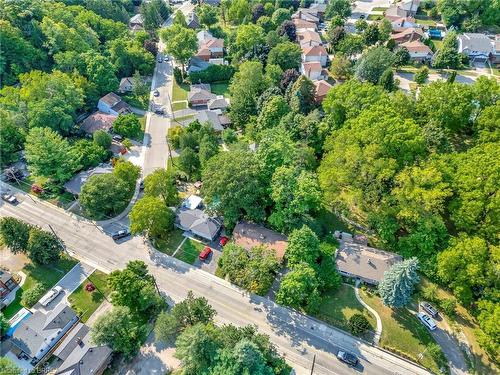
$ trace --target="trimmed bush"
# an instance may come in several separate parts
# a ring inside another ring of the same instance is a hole
[[[352,333],[357,335],[365,333],[367,330],[371,329],[371,326],[369,322],[365,316],[359,313],[354,314],[350,319],[349,317],[348,326]]]
[[[37,303],[40,298],[45,294],[46,289],[44,285],[40,283],[36,283],[33,287],[23,292],[21,301],[24,306],[30,308]]]
[[[197,72],[193,72],[189,74],[190,81],[194,84],[200,82],[208,83],[224,81],[229,81],[235,73],[235,68],[230,65],[217,65],[213,64],[215,65],[210,65],[207,69]]]

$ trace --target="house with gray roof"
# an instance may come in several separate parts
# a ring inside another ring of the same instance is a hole
[[[383,279],[384,273],[387,270],[394,264],[402,261],[403,259],[400,255],[371,247],[353,240],[352,236],[343,236],[339,248],[336,254],[336,263],[338,271],[344,276],[357,278],[369,284],[376,285]]]
[[[203,111],[198,111],[195,116],[196,120],[198,120],[201,124],[206,123],[210,124],[215,131],[219,132],[224,130],[224,127],[221,122],[220,116],[216,111],[208,110],[201,110]]]
[[[189,104],[192,106],[205,106],[211,100],[217,97],[215,94],[211,93],[211,89],[210,84],[193,84],[190,88],[187,99]]]
[[[130,107],[123,99],[115,93],[111,92],[99,99],[98,103],[98,107],[99,111],[109,114],[117,116],[121,114],[127,114],[132,112]]]
[[[113,169],[111,165],[103,164],[102,165],[80,172],[71,179],[64,184],[64,187],[66,191],[74,195],[79,195],[83,186],[88,180],[91,176],[103,174],[112,173]]]
[[[68,331],[77,323],[79,319],[75,312],[67,304],[59,304],[52,310],[48,312],[37,310],[30,316],[21,322],[20,326],[15,330],[10,341],[11,347],[10,351],[18,358],[23,358],[32,365],[35,366],[47,357],[54,347],[58,344]]]
[[[490,58],[495,51],[494,41],[490,39],[487,35],[479,33],[465,33],[458,36],[458,52],[466,54],[470,59],[471,61],[484,62]]]
[[[222,226],[218,220],[208,215],[203,211],[199,209],[185,209],[177,212],[176,222],[175,223],[178,228],[191,233],[208,241],[212,241],[216,238],[220,231]]]
[[[59,360],[60,364],[56,363],[58,367],[55,375],[101,375],[109,364],[111,360],[112,349],[105,345],[93,345],[90,338],[90,328],[82,323],[78,323],[69,333],[53,353]]]

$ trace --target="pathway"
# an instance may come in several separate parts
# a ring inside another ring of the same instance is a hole
[[[377,346],[378,345],[381,337],[382,331],[382,322],[380,317],[378,313],[361,298],[359,294],[359,288],[360,280],[356,280],[356,284],[355,287],[353,287],[355,291],[355,295],[358,301],[376,318],[376,322],[377,326],[375,332],[374,338],[374,342]]]

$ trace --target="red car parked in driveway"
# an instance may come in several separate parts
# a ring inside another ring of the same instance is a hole
[[[199,259],[202,261],[206,260],[211,253],[212,253],[212,249],[209,247],[207,245],[199,255]]]
[[[220,246],[224,246],[229,242],[229,238],[225,236],[223,236],[221,237],[219,242]]]

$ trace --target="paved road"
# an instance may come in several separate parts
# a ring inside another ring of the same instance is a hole
[[[153,76],[150,99],[152,104],[150,110],[147,114],[144,141],[143,177],[158,169],[166,168],[168,157],[167,131],[171,124],[172,111],[171,104],[171,100],[173,77],[173,64],[171,59],[160,63],[157,61]],[[194,5],[189,2],[185,2],[178,9],[186,15],[194,9]],[[164,110],[165,115],[156,115],[153,110],[160,108]],[[162,52],[164,47],[163,43],[160,40],[159,45],[160,55],[163,56]],[[164,26],[170,25],[173,19],[173,15],[165,22]],[[153,93],[156,89],[161,94],[157,97],[154,97]]]
[[[47,230],[50,223],[56,232],[65,242],[69,252],[80,260],[106,272],[124,267],[129,260],[138,259],[146,261],[161,290],[175,302],[184,298],[191,289],[195,295],[204,295],[217,311],[217,321],[221,323],[232,323],[238,325],[256,324],[261,332],[268,334],[279,350],[295,369],[297,374],[309,374],[314,353],[316,356],[315,375],[340,375],[358,373],[381,375],[394,374],[427,374],[428,372],[379,349],[368,345],[340,331],[333,329],[286,308],[279,306],[265,298],[249,294],[221,279],[202,270],[147,248],[141,237],[134,237],[128,241],[116,244],[91,223],[75,216],[70,216],[60,209],[47,203],[30,198],[24,193],[18,191],[17,196],[21,203],[14,207],[2,201],[0,205],[0,216],[13,216],[38,225]],[[344,348],[357,354],[361,359],[360,366],[356,369],[349,368],[334,357],[339,348]]]

